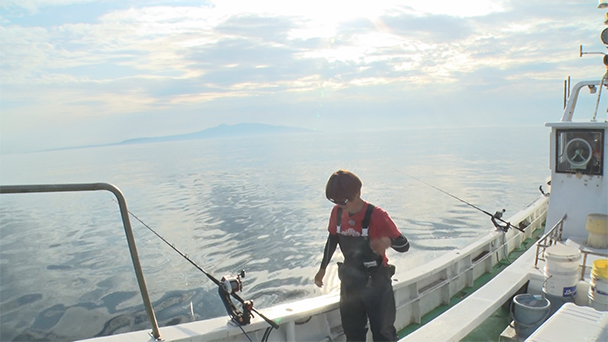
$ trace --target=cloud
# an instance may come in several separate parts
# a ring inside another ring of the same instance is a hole
[[[273,42],[283,44],[287,43],[288,32],[296,26],[294,22],[285,17],[265,17],[258,15],[246,14],[232,17],[216,26],[214,30],[220,34],[228,36],[244,37],[267,43]]]
[[[26,10],[28,14],[32,15],[38,13],[42,8],[47,7],[58,7],[68,5],[90,3],[95,0],[6,0],[1,4],[2,9],[9,11],[13,11],[12,14],[22,15],[18,12],[13,12],[19,9]]]
[[[385,128],[454,120],[449,108],[468,108],[464,122],[484,122],[492,102],[505,103],[510,96],[529,96],[523,89],[534,88],[538,99],[551,99],[551,91],[558,97],[563,77],[602,73],[601,63],[591,57],[578,59],[578,44],[589,44],[589,49],[600,50],[597,25],[604,17],[592,5],[555,1],[466,2],[440,1],[425,3],[418,1],[333,2],[311,1],[303,3],[225,0],[217,3],[188,1],[116,1],[99,2],[69,1],[10,1],[2,4],[0,38],[3,48],[0,63],[1,118],[0,145],[17,145],[48,126],[60,133],[74,125],[100,130],[87,136],[88,144],[111,137],[102,120],[118,120],[137,129],[120,134],[140,134],[136,121],[149,117],[146,136],[161,135],[166,128],[178,133],[207,128],[216,123],[263,122],[327,128],[346,127],[345,112],[360,118],[348,120],[356,130],[363,121],[366,128]],[[81,143],[61,138],[61,133],[52,135],[46,144],[72,145]],[[374,112],[375,120],[368,122],[366,112]],[[112,136],[121,141],[135,135]]]
[[[473,31],[469,23],[473,20],[443,15],[435,15],[422,17],[409,14],[404,14],[397,16],[387,16],[382,19],[383,23],[395,34],[407,39],[420,40],[435,44],[444,44],[462,41],[471,35]]]

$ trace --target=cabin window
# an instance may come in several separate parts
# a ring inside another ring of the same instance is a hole
[[[567,129],[569,130],[557,130],[556,163],[556,172],[561,173],[579,173],[593,175],[603,175],[604,138],[602,130]]]

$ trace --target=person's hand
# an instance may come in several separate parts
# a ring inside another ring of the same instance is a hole
[[[386,237],[381,237],[383,238],[379,238],[370,240],[370,246],[374,252],[375,252],[380,255],[384,254],[386,249],[391,246],[391,242],[390,238]]]
[[[325,269],[319,269],[319,270],[315,276],[314,280],[316,286],[321,287],[323,286],[323,278],[325,274]]]

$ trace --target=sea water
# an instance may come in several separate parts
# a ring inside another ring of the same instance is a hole
[[[387,252],[390,261],[398,266],[397,276],[448,251],[459,248],[493,229],[488,216],[412,177],[421,180],[490,212],[505,208],[507,218],[538,198],[538,189],[548,175],[548,128],[513,128],[463,128],[344,133],[311,132],[306,134],[214,139],[73,149],[0,156],[0,180],[2,185],[107,182],[118,186],[126,197],[129,210],[216,278],[245,269],[243,299],[252,299],[257,309],[328,293],[336,293],[339,287],[333,264],[342,257],[336,253],[321,290],[314,285],[313,278],[319,266],[327,233],[328,215],[333,205],[325,199],[324,188],[330,173],[344,167],[356,173],[363,181],[362,198],[386,209],[413,246],[408,253]],[[0,340],[72,340],[150,328],[140,297],[116,201],[109,192],[0,195]],[[226,315],[214,283],[131,216],[139,256],[160,326],[165,326]]]

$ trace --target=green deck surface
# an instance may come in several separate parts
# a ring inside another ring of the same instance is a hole
[[[442,305],[422,317],[421,324],[412,323],[397,333],[399,338],[403,338],[440,315],[456,304],[460,302],[485,284],[506,268],[509,264],[520,256],[528,249],[536,243],[545,227],[541,227],[533,232],[531,238],[525,240],[520,247],[514,250],[509,254],[507,259],[502,260],[494,266],[492,270],[482,275],[474,281],[474,285],[463,289],[451,298],[449,305]],[[509,310],[501,307],[485,321],[462,340],[467,342],[490,341],[498,341],[499,336],[509,323]]]
[[[501,334],[507,327],[511,321],[510,316],[510,310],[502,306],[497,310],[479,326],[460,341],[463,342],[475,342],[498,341]]]

